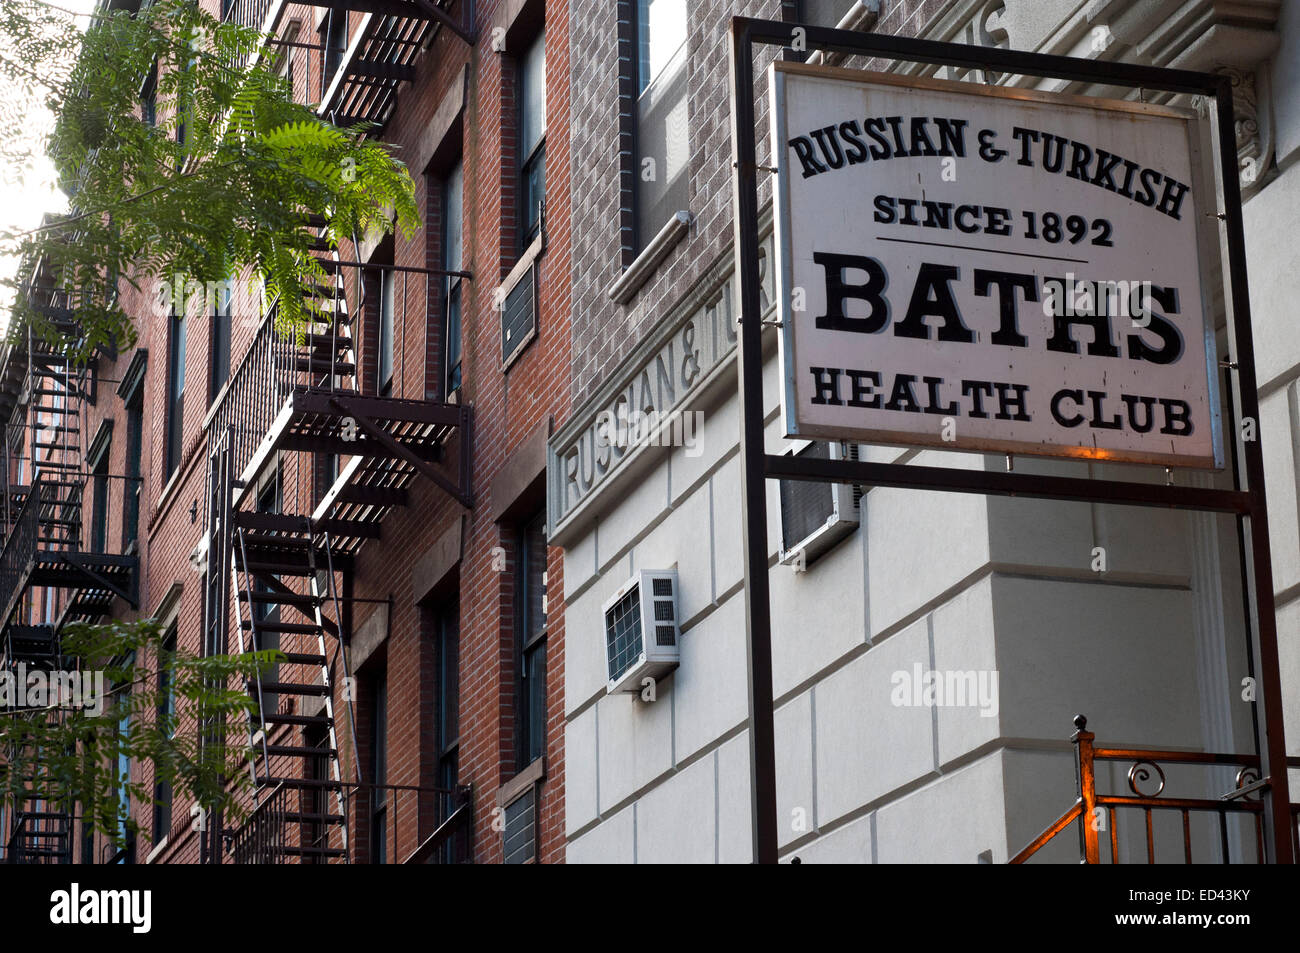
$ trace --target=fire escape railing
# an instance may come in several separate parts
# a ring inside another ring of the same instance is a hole
[[[257,806],[244,823],[234,834],[231,844],[231,853],[234,864],[276,864],[285,862],[285,848],[287,841],[287,816],[290,811],[290,792],[282,783]]]
[[[3,854],[4,862],[10,864],[71,864],[71,816],[60,812],[19,812],[14,818],[13,826]]]
[[[40,514],[45,488],[39,475],[32,485],[15,520],[0,556],[0,624],[7,623],[12,616],[22,595],[27,575],[37,547]]]
[[[232,22],[240,26],[259,31],[266,29],[267,17],[276,0],[223,0],[222,17],[225,21]],[[234,66],[242,71],[247,65],[252,55],[244,55],[236,59]]]
[[[231,476],[239,479],[292,393],[309,390],[350,395],[359,392],[356,337],[363,324],[378,325],[381,307],[392,308],[394,343],[394,397],[401,397],[401,371],[408,327],[424,332],[433,313],[430,304],[437,286],[443,289],[442,299],[445,306],[445,284],[449,278],[473,279],[468,271],[446,272],[432,269],[321,259],[331,284],[307,288],[312,315],[298,328],[286,328],[274,308],[262,319],[252,343],[235,368],[222,397],[205,422],[211,456],[223,434],[231,433]]]
[[[1193,857],[1193,816],[1217,821],[1217,838],[1221,862],[1264,862],[1263,802],[1259,798],[1268,781],[1259,777],[1259,757],[1250,755],[1129,748],[1107,748],[1094,746],[1095,735],[1086,730],[1087,719],[1081,714],[1074,719],[1078,797],[1074,804],[1057,820],[1008,861],[1012,864],[1023,864],[1070,827],[1077,826],[1080,864],[1102,864],[1102,840],[1109,839],[1109,863],[1121,863],[1120,811],[1130,818],[1136,813],[1143,826],[1137,829],[1138,839],[1144,842],[1147,863],[1157,863],[1156,817],[1171,816],[1181,824],[1182,842],[1181,858],[1187,864],[1209,860],[1204,856]],[[1163,766],[1235,769],[1234,789],[1214,798],[1165,796],[1167,777]],[[1131,794],[1097,793],[1097,766],[1098,762],[1129,763],[1126,779]],[[1234,825],[1244,818],[1253,832],[1253,855],[1232,857],[1230,817]],[[1300,804],[1291,804],[1290,816],[1278,822],[1288,824],[1292,841],[1300,850]],[[1287,758],[1288,767],[1300,768],[1300,758]],[[1161,857],[1170,859],[1166,850]]]
[[[465,863],[472,858],[471,790],[467,785],[453,788],[343,783],[345,811],[350,815],[360,810],[372,820],[382,817],[382,826],[365,828],[368,836],[358,839],[359,857],[343,859],[365,862],[376,856],[375,838],[383,838],[382,856],[390,863]],[[293,792],[283,783],[267,795],[231,836],[231,860],[237,864],[274,864],[299,863],[312,856],[310,849],[325,846],[329,828],[298,819],[303,815],[293,805]]]
[[[276,329],[277,317],[273,309],[261,322],[251,345],[243,356],[228,382],[224,397],[211,413],[206,424],[210,441],[230,432],[233,476],[237,477],[252,458],[263,437],[268,433],[279,411],[297,383],[294,367],[297,347],[294,340]]]

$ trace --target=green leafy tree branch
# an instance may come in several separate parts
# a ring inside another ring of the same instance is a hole
[[[97,15],[83,37],[70,19],[33,0],[18,0],[0,13],[0,75],[30,84],[44,76],[45,97],[57,120],[45,146],[70,197],[70,214],[37,230],[0,232],[0,251],[42,264],[69,298],[79,324],[79,339],[60,342],[82,358],[98,347],[131,345],[140,333],[135,316],[127,314],[117,291],[122,280],[147,294],[178,275],[201,283],[222,282],[249,269],[263,285],[263,309],[275,303],[284,326],[299,327],[314,315],[310,288],[327,284],[327,274],[312,251],[316,222],[325,222],[323,237],[330,247],[357,236],[400,229],[408,238],[420,223],[413,182],[405,166],[365,123],[341,129],[320,118],[312,106],[296,103],[271,48],[256,31],[217,20],[185,0],[160,0],[134,15],[120,10]],[[30,271],[13,281],[19,293],[10,330],[27,325],[58,342],[58,333],[44,313],[32,308],[21,293]],[[140,92],[155,75],[155,121],[149,122]],[[21,143],[0,149],[0,162],[23,162]]]
[[[252,701],[242,686],[281,658],[274,650],[202,657],[182,649],[168,649],[164,628],[154,620],[92,625],[79,623],[68,626],[62,636],[62,653],[83,678],[80,699],[50,699],[44,707],[0,712],[0,790],[15,805],[36,798],[76,815],[119,847],[142,830],[135,815],[123,806],[155,804],[155,784],[184,794],[205,809],[238,819],[241,815],[241,795],[249,783],[246,762],[249,751],[247,720]],[[101,684],[108,697],[88,705],[86,685]],[[152,765],[152,772],[119,773],[119,763]],[[102,684],[86,681],[95,672],[102,676]]]

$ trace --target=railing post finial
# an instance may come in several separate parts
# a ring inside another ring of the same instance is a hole
[[[1080,832],[1081,862],[1094,865],[1099,863],[1099,845],[1094,765],[1093,742],[1095,735],[1086,730],[1087,718],[1079,713],[1073,720],[1076,730],[1072,739],[1077,751],[1077,769],[1078,793],[1081,809],[1079,820]]]

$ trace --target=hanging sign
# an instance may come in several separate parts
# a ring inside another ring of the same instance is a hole
[[[1213,329],[1202,263],[1214,239],[1212,189],[1201,161],[1203,132],[1193,113],[1160,106],[779,62],[771,70],[779,303],[786,435],[1215,468],[1223,466]]]

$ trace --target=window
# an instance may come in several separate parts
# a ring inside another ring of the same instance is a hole
[[[314,486],[313,505],[318,506],[323,500],[338,478],[339,474],[339,455],[334,453],[318,452],[313,455],[313,468]]]
[[[98,554],[106,552],[109,502],[109,439],[105,438],[102,442],[97,441],[97,445],[92,445],[92,454],[89,461],[92,475],[92,518],[90,540],[90,551]]]
[[[635,252],[642,251],[674,213],[688,208],[690,180],[686,173],[690,151],[686,70],[687,0],[637,0],[635,83],[635,167],[632,172],[635,183]]]
[[[155,126],[157,121],[156,112],[156,106],[158,75],[158,65],[155,61],[142,87],[140,95],[142,120],[146,125]]]
[[[330,825],[323,820],[330,812],[328,789],[323,784],[310,786],[300,794],[308,814],[313,816],[301,827],[304,846],[323,849],[330,847]],[[316,754],[306,758],[304,768],[306,778],[311,781],[326,782],[331,781],[330,756],[325,754]],[[304,731],[304,743],[306,747],[324,750],[330,747],[328,727],[322,726],[308,726]],[[303,864],[323,864],[329,862],[323,855],[309,855],[302,858]]]
[[[637,91],[639,95],[661,76],[673,62],[687,38],[687,17],[686,0],[637,0],[638,10],[638,86]]]
[[[859,0],[800,0],[798,14],[798,18],[800,22],[829,27],[835,27],[844,16],[857,4]]]
[[[167,418],[164,475],[164,486],[180,465],[182,453],[187,325],[187,316],[175,314],[170,322],[169,346]]]
[[[233,279],[221,283],[218,287],[211,328],[210,355],[209,404],[215,400],[230,375],[233,296]]]
[[[325,15],[320,27],[322,54],[321,94],[323,98],[329,87],[331,81],[341,65],[347,42],[347,10],[331,9]]]
[[[378,393],[382,396],[391,396],[393,391],[395,310],[396,302],[396,272],[391,268],[383,270],[380,294],[380,312],[378,354]]]
[[[132,360],[124,377],[123,383],[119,388],[126,414],[125,478],[123,487],[124,505],[122,528],[122,552],[129,552],[128,547],[138,540],[142,463],[144,369],[147,362],[147,352],[140,350]]]
[[[387,763],[387,694],[386,679],[382,673],[375,676],[372,682],[371,697],[370,740],[371,744],[370,761],[372,789],[370,799],[371,822],[370,829],[370,862],[376,864],[387,864],[387,796],[383,787],[386,783]]]
[[[159,696],[157,715],[159,723],[173,724],[176,713],[172,666],[177,644],[177,630],[174,622],[161,647],[157,668],[157,685]],[[172,788],[167,780],[155,780],[152,841],[155,846],[168,836],[172,821]],[[168,729],[170,736],[174,735],[174,727]]]
[[[517,769],[521,770],[545,753],[546,741],[546,672],[547,550],[544,513],[539,513],[521,527],[517,541],[517,606],[515,624],[517,684],[515,717]]]
[[[86,805],[82,803],[80,812],[83,819],[81,823],[80,854],[80,863],[84,865],[90,865],[95,863],[95,834],[93,825],[89,822],[90,812]],[[0,808],[0,830],[3,830],[3,812]]]
[[[462,307],[461,278],[447,276],[445,288],[445,311],[443,327],[443,394],[448,397],[459,391],[461,383]],[[463,164],[458,160],[445,179],[442,191],[443,226],[442,247],[442,269],[449,271],[460,271],[462,267],[463,221]]]
[[[438,785],[450,789],[458,783],[459,697],[459,598],[454,596],[438,607],[434,618],[436,696],[435,703],[435,736],[438,764]]]
[[[545,141],[546,119],[545,54],[545,32],[541,31],[521,58],[518,74],[519,129],[520,181],[520,251],[525,250],[537,236],[541,229],[545,191]]]
[[[129,697],[126,693],[126,689],[122,687],[123,694],[119,698],[117,704],[119,709],[115,749],[116,769],[117,831],[115,840],[125,841],[125,847],[119,846],[114,862],[121,864],[134,863],[134,850],[126,823],[131,813],[129,785],[131,774],[131,761],[126,748],[130,730]]]
[[[253,634],[252,647],[255,651],[280,650],[280,633],[274,629],[280,619],[280,606],[273,603],[252,603],[250,613],[257,626]],[[275,514],[282,512],[283,494],[283,478],[282,467],[277,465],[272,477],[259,488],[255,500],[255,510],[260,513]],[[278,712],[279,696],[264,689],[259,690],[261,710],[264,714]],[[279,682],[279,664],[273,664],[262,676],[259,684]],[[267,593],[272,591],[272,586],[258,579],[254,583],[254,592]],[[279,575],[272,575],[272,579],[279,581]]]

